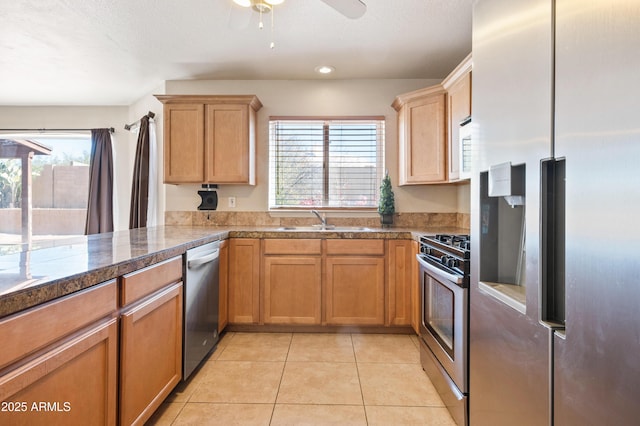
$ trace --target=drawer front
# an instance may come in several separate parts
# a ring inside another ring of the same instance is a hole
[[[177,282],[182,281],[183,264],[181,255],[156,264],[143,269],[128,274],[121,277],[121,306],[125,306],[150,294],[170,284]]]
[[[276,254],[313,255],[321,255],[321,239],[265,239],[263,242],[263,253],[269,255]]]
[[[366,239],[353,239],[349,240],[341,239],[331,239],[326,241],[326,251],[328,255],[384,255],[384,240]]]
[[[0,320],[0,342],[12,342],[8,345],[4,345],[0,353],[0,369],[19,359],[28,355],[116,311],[117,307],[117,282],[113,280],[79,292]]]

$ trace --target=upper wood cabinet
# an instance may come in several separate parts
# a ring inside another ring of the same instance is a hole
[[[164,105],[164,182],[176,184],[183,183],[212,183],[255,184],[255,155],[257,111],[263,106],[255,95],[220,96],[208,95],[156,95]]]
[[[471,90],[472,86],[471,73],[472,64],[470,53],[442,83],[442,85],[447,92],[448,152],[448,181],[455,181],[460,179],[460,147],[459,136],[460,122],[464,119],[471,115]]]
[[[428,184],[441,184],[460,180],[460,164],[459,125],[461,120],[471,115],[471,55],[468,55],[442,83],[436,85],[397,96],[392,105],[398,113],[398,133],[399,185]]]
[[[398,96],[392,105],[398,112],[399,179],[399,185],[426,184],[441,183],[446,182],[447,175],[446,124],[446,94],[442,86],[438,85]]]

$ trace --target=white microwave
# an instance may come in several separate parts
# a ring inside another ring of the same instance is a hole
[[[459,160],[460,161],[459,168],[459,178],[462,180],[471,178],[472,145],[471,144],[472,134],[471,115],[460,122],[459,135],[459,147],[460,151]]]

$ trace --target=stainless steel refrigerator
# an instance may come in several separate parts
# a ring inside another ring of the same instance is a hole
[[[640,0],[477,0],[473,2],[473,173],[471,186],[472,254],[470,306],[470,425],[633,425],[640,421],[640,195]]]

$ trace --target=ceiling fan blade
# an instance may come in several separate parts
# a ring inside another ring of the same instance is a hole
[[[321,0],[348,18],[352,19],[356,19],[362,17],[366,11],[366,5],[363,1],[359,0]]]

